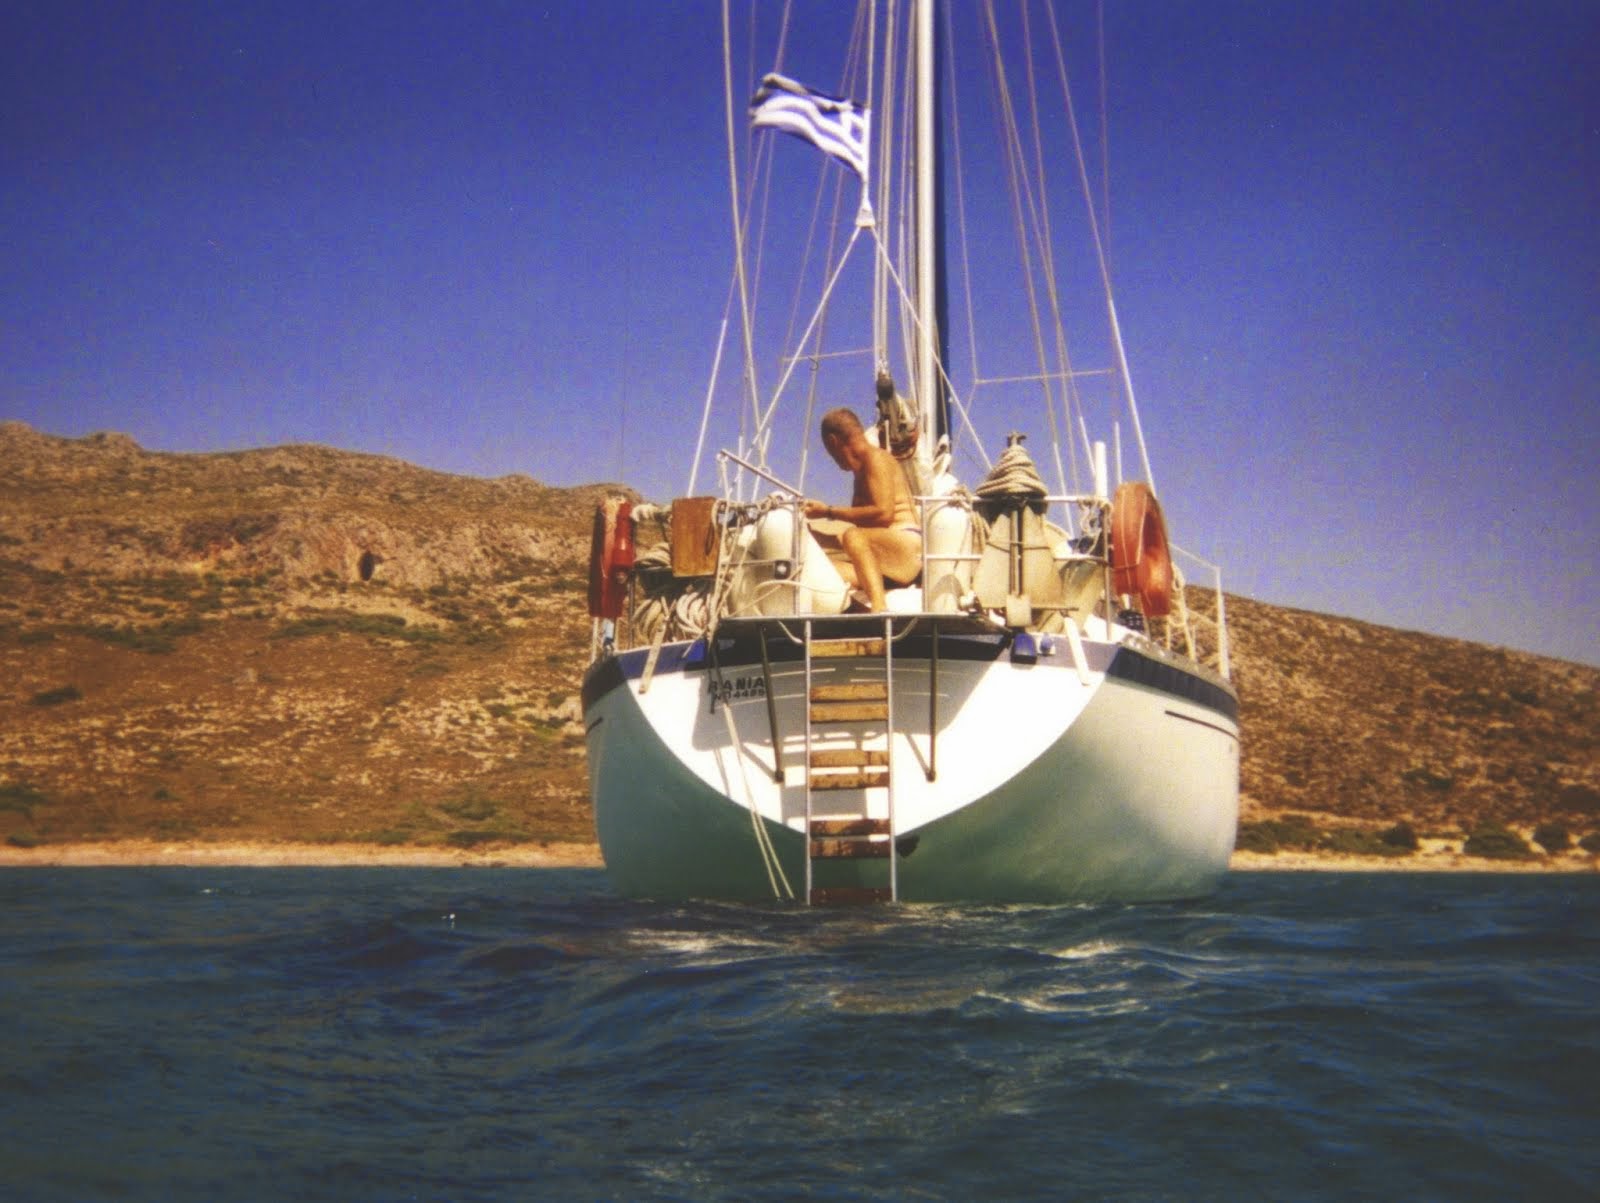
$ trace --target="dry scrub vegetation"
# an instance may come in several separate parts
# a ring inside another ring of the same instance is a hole
[[[562,491],[522,477],[483,480],[433,473],[390,459],[304,446],[202,456],[147,453],[122,435],[63,440],[3,422],[0,436],[0,838],[21,845],[94,839],[325,841],[460,846],[592,839],[577,696],[588,631],[582,598],[590,514],[605,485]],[[1229,597],[1229,618],[1244,727],[1242,845],[1407,853],[1406,839],[1479,836],[1482,850],[1500,829],[1524,845],[1536,829],[1576,842],[1600,828],[1600,670]]]

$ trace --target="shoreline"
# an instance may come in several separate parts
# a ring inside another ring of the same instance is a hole
[[[133,839],[49,844],[28,848],[0,845],[0,867],[416,867],[601,869],[603,865],[598,844],[551,842],[472,849],[352,843],[296,843],[259,840],[183,841]],[[1448,845],[1401,857],[1379,857],[1293,852],[1266,853],[1234,852],[1230,871],[1579,873],[1600,871],[1600,858],[1577,849],[1520,861],[1468,857]]]
[[[602,868],[598,844],[551,842],[476,848],[366,844],[351,842],[313,843],[277,842],[262,840],[176,841],[131,839],[48,844],[32,848],[0,846],[0,868],[36,866],[47,867],[377,867]]]

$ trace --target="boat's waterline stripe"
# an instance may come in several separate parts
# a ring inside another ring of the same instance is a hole
[[[1090,643],[1084,647],[1090,670],[1164,693],[1222,715],[1237,724],[1239,702],[1232,691],[1202,676],[1134,650]],[[643,676],[650,650],[642,647],[605,658],[589,669],[582,686],[582,702],[585,712],[614,689]],[[940,660],[988,662],[999,658],[1010,645],[1005,637],[944,636],[939,641]],[[703,641],[663,644],[657,658],[654,675],[706,670],[710,661]],[[718,659],[725,672],[760,669],[760,649],[751,637],[719,640]],[[926,663],[931,654],[931,639],[913,636],[895,645],[895,660]],[[802,649],[786,640],[768,642],[769,661],[779,663],[802,659]],[[1063,643],[1057,643],[1057,653],[1028,666],[1032,669],[1071,669],[1073,665]]]

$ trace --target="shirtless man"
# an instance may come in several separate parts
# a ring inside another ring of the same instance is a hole
[[[921,569],[921,535],[913,501],[899,466],[890,453],[870,443],[856,414],[845,407],[827,412],[821,423],[823,445],[837,465],[854,476],[852,501],[849,507],[833,507],[812,499],[805,502],[805,515],[812,519],[835,519],[847,524],[837,538],[850,562],[839,566],[848,583],[866,590],[873,613],[886,610],[884,578],[903,585],[914,581]]]

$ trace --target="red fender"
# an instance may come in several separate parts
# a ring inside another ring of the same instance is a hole
[[[1173,588],[1173,569],[1163,516],[1159,503],[1148,485],[1142,482],[1126,482],[1118,487],[1113,499],[1111,514],[1111,562],[1114,592],[1135,598],[1143,614],[1151,619],[1170,614]]]
[[[617,508],[609,561],[609,575],[619,614],[624,599],[628,580],[635,563],[635,548],[631,508],[631,502],[623,501]]]
[[[627,583],[635,561],[630,502],[610,498],[596,507],[592,536],[588,594],[588,607],[591,617],[616,620],[621,615],[626,596]]]

